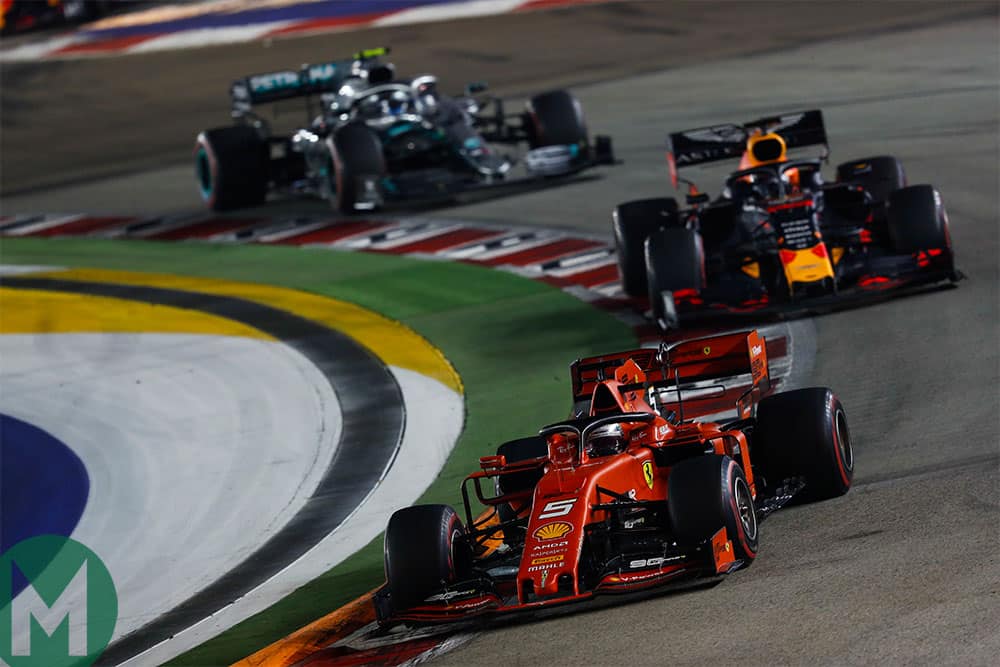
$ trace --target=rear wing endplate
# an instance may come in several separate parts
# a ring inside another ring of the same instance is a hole
[[[829,149],[821,110],[809,110],[756,119],[743,124],[724,124],[692,129],[668,135],[666,148],[672,183],[676,189],[678,181],[677,174],[678,169],[711,162],[740,158],[745,150],[747,139],[757,132],[773,132],[780,135],[789,149],[821,144]]]

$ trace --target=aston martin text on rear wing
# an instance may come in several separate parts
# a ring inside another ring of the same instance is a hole
[[[747,138],[759,132],[772,132],[780,135],[789,149],[815,145],[827,146],[827,139],[821,110],[809,110],[756,119],[742,124],[723,124],[682,131],[668,135],[666,148],[672,176],[676,181],[676,169],[717,161],[740,158],[746,147]]]
[[[765,338],[754,330],[687,340],[671,345],[662,344],[658,349],[643,348],[577,360],[570,366],[574,403],[589,399],[596,385],[610,378],[629,385],[629,378],[619,373],[630,359],[645,375],[637,384],[647,387],[666,387],[671,386],[690,387],[695,384],[749,375],[750,385],[746,396],[741,395],[736,405],[741,415],[762,395],[771,390]]]

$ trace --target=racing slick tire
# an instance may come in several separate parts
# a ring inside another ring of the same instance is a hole
[[[648,287],[644,254],[644,242],[656,229],[679,225],[678,204],[674,198],[652,198],[626,202],[618,205],[613,212],[613,228],[619,273],[625,293],[633,297],[640,297],[646,294]]]
[[[548,446],[544,438],[537,435],[505,442],[497,448],[497,455],[504,456],[508,464],[544,457],[548,456]],[[530,470],[499,476],[497,480],[497,487],[499,492],[508,493],[533,488],[543,474],[543,469]]]
[[[889,156],[876,156],[843,163],[837,167],[837,178],[838,182],[844,182],[862,186],[870,193],[874,204],[884,204],[889,198],[890,194],[901,188],[905,187],[907,183],[905,173],[901,164],[896,158]]]
[[[460,539],[466,532],[454,509],[446,505],[419,505],[398,510],[391,516],[385,533],[384,552],[386,578],[393,608],[399,610],[414,606],[426,599],[433,591],[467,577],[471,573],[472,553],[468,544]]]
[[[649,300],[654,320],[666,329],[678,326],[677,316],[673,303],[673,294],[681,290],[703,291],[706,283],[702,240],[698,232],[682,227],[673,227],[656,231],[645,240],[644,255]]]
[[[555,90],[531,97],[526,106],[526,112],[529,122],[525,123],[531,149],[555,145],[577,145],[582,156],[588,157],[589,150],[587,129],[581,105],[573,95],[564,90]]]
[[[888,204],[888,231],[893,250],[901,254],[908,254],[931,249],[944,249],[950,257],[950,236],[948,226],[948,217],[939,193],[931,185],[916,185],[903,188],[895,192],[890,196]]]
[[[503,455],[508,464],[548,456],[548,446],[544,438],[536,435],[502,443],[497,450],[497,455]],[[543,467],[535,468],[496,477],[496,491],[498,495],[533,489],[544,473]],[[502,522],[511,521],[517,518],[518,512],[512,503],[504,503],[496,506],[498,518]],[[505,541],[512,542],[518,542],[517,536],[507,535],[505,530]],[[531,500],[526,498],[527,507],[519,508],[522,512],[530,507]]]
[[[673,466],[668,477],[668,509],[673,533],[680,544],[693,546],[711,538],[720,528],[725,527],[728,539],[732,541],[735,557],[744,561],[745,566],[750,565],[756,556],[758,549],[759,529],[754,500],[742,469],[733,459],[727,456],[705,455],[684,460]]]
[[[381,195],[379,183],[387,171],[382,144],[377,135],[362,123],[350,123],[338,129],[328,142],[333,168],[332,174],[334,195],[331,203],[340,213],[349,214],[356,210],[360,200],[366,200],[372,207],[381,204]],[[361,189],[374,188],[373,192],[366,191],[364,197],[359,197]]]
[[[843,495],[850,489],[853,476],[854,458],[851,438],[844,409],[836,395],[827,387],[799,389],[766,397],[758,404],[756,421],[750,449],[757,470],[761,471],[769,487],[791,477],[802,476],[806,482],[801,498],[813,501],[827,499]]]
[[[197,136],[195,148],[195,173],[201,196],[210,209],[220,211],[242,208],[263,204],[266,198],[268,186],[269,154],[267,144],[253,127],[245,126],[233,126],[206,130]]]

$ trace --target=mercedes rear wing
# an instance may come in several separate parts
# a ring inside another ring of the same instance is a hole
[[[595,387],[602,381],[614,379],[626,385],[625,390],[689,386],[696,383],[747,375],[751,377],[750,389],[736,402],[741,415],[751,406],[746,404],[747,396],[754,402],[771,389],[765,338],[753,330],[687,340],[671,345],[663,344],[657,349],[643,348],[577,360],[570,365],[574,404],[590,399]],[[621,371],[630,358],[642,373],[635,376],[631,385]]]
[[[748,137],[759,132],[772,132],[780,135],[789,149],[821,144],[829,151],[822,112],[818,110],[809,110],[762,118],[742,124],[724,124],[692,129],[668,135],[666,148],[672,183],[676,189],[678,181],[677,169],[728,159],[739,159],[745,150]]]
[[[230,87],[233,115],[240,115],[250,112],[253,106],[322,93],[337,92],[345,80],[353,74],[355,63],[377,58],[388,53],[388,47],[360,51],[350,58],[323,63],[303,65],[300,69],[256,74],[237,79]]]

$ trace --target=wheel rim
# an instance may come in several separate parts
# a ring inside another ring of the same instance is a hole
[[[755,540],[757,536],[757,520],[752,497],[747,482],[741,478],[737,478],[734,487],[734,493],[737,507],[744,532],[748,540]]]
[[[200,191],[203,198],[207,200],[211,198],[213,189],[211,166],[207,153],[204,148],[200,148],[197,154],[196,161],[196,174]]]
[[[842,410],[838,410],[835,417],[836,421],[837,444],[839,450],[839,454],[844,465],[845,469],[849,471],[853,469],[853,450],[845,414]]]

